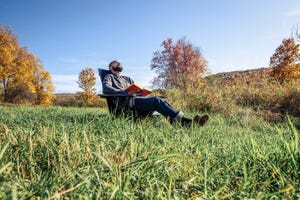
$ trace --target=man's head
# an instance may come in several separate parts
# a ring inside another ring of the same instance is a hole
[[[109,65],[109,70],[113,73],[118,75],[121,74],[121,73],[123,69],[123,67],[119,61],[116,60],[112,61]]]

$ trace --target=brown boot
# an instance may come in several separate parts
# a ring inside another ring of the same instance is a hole
[[[201,126],[202,126],[208,121],[209,117],[210,116],[206,114],[204,115],[197,114],[194,118],[193,121],[197,124]]]

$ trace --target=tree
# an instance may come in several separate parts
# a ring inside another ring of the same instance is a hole
[[[40,59],[38,57],[34,57],[35,67],[36,68],[34,74],[35,78],[34,80],[35,90],[36,100],[36,104],[45,106],[52,105],[54,98],[55,100],[54,87],[52,83],[52,79],[50,73],[45,71]]]
[[[270,59],[270,66],[274,68],[272,69],[271,73],[271,76],[281,83],[287,80],[287,81],[300,78],[300,65],[298,64],[300,56],[299,52],[300,46],[299,44],[296,44],[294,38],[289,38],[287,39],[283,39],[282,42],[276,50],[275,52]]]
[[[298,27],[298,25],[295,25],[292,29],[292,33],[291,34],[292,36],[291,37],[295,38],[296,41],[300,41],[300,35]]]
[[[35,88],[33,80],[34,80],[34,73],[35,67],[34,69],[35,64],[33,59],[34,55],[28,52],[27,48],[25,47],[19,47],[16,51],[14,56],[15,58],[12,65],[13,66],[12,71],[13,76],[11,76],[8,82],[7,87],[8,90],[7,95],[7,102],[16,103],[20,103],[33,104],[35,101]]]
[[[96,78],[94,72],[92,68],[86,68],[82,70],[79,75],[79,81],[76,83],[78,83],[80,88],[84,91],[80,93],[81,99],[82,97],[84,101],[87,105],[91,105],[92,103],[96,98],[96,90],[94,87],[96,83]]]
[[[9,84],[15,75],[16,74],[14,68],[15,68],[14,63],[15,58],[16,60],[15,53],[18,48],[18,43],[16,37],[13,33],[11,29],[0,24],[0,80],[2,87],[2,92],[4,102],[8,101],[8,95],[10,84]]]
[[[50,75],[49,73],[45,71],[38,58],[28,51],[27,47],[20,47],[17,38],[13,33],[12,29],[4,26],[0,24],[0,91],[0,95],[4,97],[1,99],[5,102],[16,103],[22,103],[47,105],[51,104],[54,96],[53,91],[53,87]],[[44,96],[42,101],[41,99],[41,95]],[[44,94],[40,94],[42,90]]]
[[[154,52],[154,56],[152,60],[151,67],[152,71],[154,69],[158,76],[153,80],[153,85],[158,86],[164,88],[170,88],[175,87],[185,91],[189,87],[196,87],[203,82],[204,75],[207,71],[207,61],[202,55],[199,49],[195,47],[189,42],[185,38],[178,40],[175,44],[170,37],[162,43],[163,50]]]

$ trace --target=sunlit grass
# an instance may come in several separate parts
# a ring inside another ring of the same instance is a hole
[[[295,199],[299,198],[300,160],[299,133],[288,119],[283,124],[274,125],[255,118],[214,115],[206,126],[185,128],[170,126],[164,118],[158,117],[136,122],[129,119],[112,117],[106,110],[81,108],[65,108],[53,107],[49,108],[33,107],[0,107],[0,198],[8,198],[25,199],[30,198],[55,199],[64,197],[90,199],[201,199],[252,198],[256,199],[273,198],[286,198]]]

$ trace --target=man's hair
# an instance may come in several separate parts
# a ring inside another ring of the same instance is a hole
[[[109,63],[109,67],[113,67],[111,66],[116,67],[122,67],[121,63],[119,61],[115,60]]]

